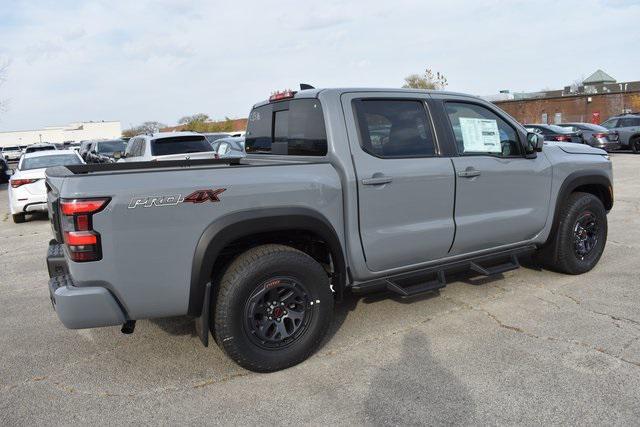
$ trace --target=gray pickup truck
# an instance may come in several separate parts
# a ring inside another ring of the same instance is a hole
[[[236,362],[253,371],[275,371],[301,362],[318,348],[332,319],[334,304],[346,294],[385,291],[407,298],[444,287],[448,273],[466,270],[485,277],[518,268],[518,257],[528,252],[550,269],[570,274],[586,273],[596,265],[604,249],[607,235],[607,213],[613,205],[612,168],[606,152],[588,146],[568,143],[545,143],[493,104],[464,94],[391,89],[307,89],[279,93],[252,108],[247,126],[246,158],[79,165],[47,169],[46,187],[54,237],[48,251],[51,301],[62,323],[69,328],[89,328],[121,324],[124,333],[131,333],[137,319],[191,315],[205,346],[211,332],[217,344]]]

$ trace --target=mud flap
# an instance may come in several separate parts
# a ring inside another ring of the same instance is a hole
[[[205,291],[203,300],[203,304],[200,316],[196,318],[195,322],[196,328],[197,333],[202,343],[207,348],[209,343],[210,321],[211,291],[211,282],[208,282],[205,286]]]

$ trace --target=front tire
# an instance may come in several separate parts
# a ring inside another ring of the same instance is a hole
[[[557,230],[556,235],[550,237],[551,241],[541,250],[541,258],[545,266],[552,270],[564,273],[577,275],[590,271],[598,262],[604,250],[608,231],[606,211],[600,199],[589,193],[576,192],[571,195],[561,208],[558,218]]]
[[[17,214],[13,214],[12,217],[14,223],[24,223],[26,220],[25,214],[23,213],[19,213]]]
[[[322,266],[308,255],[296,249],[282,245],[269,244],[252,248],[236,258],[222,276],[214,303],[214,335],[218,344],[232,360],[247,369],[258,372],[269,372],[288,368],[305,360],[317,349],[328,330],[333,314],[333,295],[329,285],[329,278]]]

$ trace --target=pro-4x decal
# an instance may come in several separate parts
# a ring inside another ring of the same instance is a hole
[[[140,207],[148,208],[149,207],[174,206],[183,203],[190,203],[199,204],[207,202],[220,202],[219,195],[227,189],[221,188],[223,189],[215,189],[197,190],[184,197],[182,194],[156,196],[151,196],[133,197],[130,201],[128,208],[132,209]]]

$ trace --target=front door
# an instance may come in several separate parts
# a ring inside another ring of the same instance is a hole
[[[450,255],[457,255],[527,241],[534,238],[545,226],[549,207],[552,176],[551,164],[542,152],[534,158],[525,158],[522,139],[526,136],[496,110],[487,105],[462,101],[444,101],[444,107],[457,147],[459,156],[453,159],[456,175],[456,191],[455,212],[456,234]]]
[[[439,156],[430,114],[424,99],[415,94],[392,94],[394,99],[381,99],[385,94],[359,94],[345,94],[342,101],[349,129],[350,144],[356,170],[359,199],[359,226],[362,245],[368,269],[376,272],[414,265],[446,256],[454,237],[453,209],[455,189],[455,177],[451,159]]]

